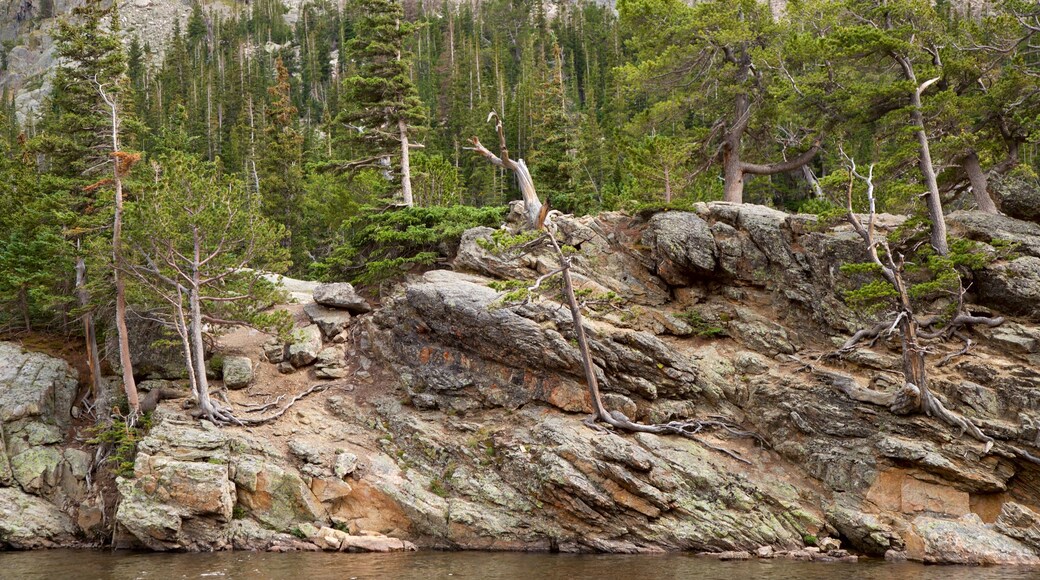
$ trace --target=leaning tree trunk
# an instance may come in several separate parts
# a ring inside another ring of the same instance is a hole
[[[919,155],[919,167],[927,189],[927,202],[929,217],[932,223],[931,230],[931,244],[938,254],[945,256],[949,254],[949,250],[947,242],[947,230],[934,166],[930,150],[930,146],[923,115],[921,95],[927,88],[941,79],[936,77],[917,86],[911,94],[910,101],[911,108],[910,117],[918,143]],[[917,80],[912,65],[908,59],[900,55],[894,57],[902,68],[906,79],[916,84]]]
[[[407,125],[404,119],[399,119],[398,122],[399,135],[401,144],[401,176],[403,203],[410,208],[414,206],[410,169],[410,146],[408,138],[408,134]]]
[[[982,168],[976,151],[971,151],[962,159],[961,163],[972,189],[972,191],[978,210],[985,213],[994,214],[998,213],[996,206],[988,191],[988,181],[985,173]]]
[[[809,149],[794,158],[780,162],[765,164],[750,163],[742,160],[740,150],[743,135],[747,128],[750,112],[747,95],[737,95],[735,100],[734,119],[733,125],[725,134],[723,140],[724,201],[741,204],[746,175],[773,175],[797,170],[807,165],[817,154],[821,146],[821,139],[817,137]]]

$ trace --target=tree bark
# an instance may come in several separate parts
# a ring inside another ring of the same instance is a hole
[[[90,373],[92,394],[96,402],[101,393],[100,365],[93,316],[89,309],[89,292],[86,287],[86,268],[85,259],[81,256],[76,259],[75,271],[76,275],[76,293],[79,306],[84,310],[82,315],[83,319],[88,365]]]
[[[672,197],[670,175],[669,167],[666,164],[663,168],[664,174],[665,202],[670,204]]]
[[[192,268],[192,286],[188,290],[191,327],[191,341],[195,378],[197,388],[196,396],[200,411],[213,422],[217,422],[220,418],[209,397],[209,388],[205,365],[205,349],[202,328],[202,319],[200,299],[201,284],[200,275],[201,260],[200,253],[200,238],[197,226],[193,233],[194,237],[194,252]]]
[[[401,144],[401,171],[402,191],[403,201],[406,206],[413,208],[414,204],[410,172],[410,156],[407,124],[404,119],[398,119],[398,126]]]
[[[733,117],[731,126],[727,128],[723,138],[724,201],[741,204],[744,184],[744,175],[741,168],[740,147],[743,133],[747,127],[750,110],[748,98],[746,94],[740,94],[735,97]]]
[[[998,213],[996,206],[988,191],[988,181],[985,173],[982,169],[977,153],[971,150],[962,160],[961,164],[968,178],[978,210],[985,213],[994,214]]]
[[[921,95],[930,85],[940,80],[937,76],[917,86],[910,96],[911,109],[910,113],[911,123],[914,127],[919,149],[919,165],[927,190],[927,203],[929,215],[932,222],[931,235],[931,245],[940,255],[945,256],[949,254],[949,250],[947,242],[947,230],[938,185],[931,154],[929,141],[923,117]],[[908,59],[900,55],[894,55],[895,59],[902,68],[906,79],[916,84],[917,80],[912,65]]]
[[[809,149],[792,159],[770,164],[747,163],[741,159],[740,149],[743,135],[747,128],[750,112],[750,106],[746,95],[742,94],[735,97],[733,125],[725,132],[723,139],[724,202],[742,203],[743,190],[745,182],[744,175],[772,175],[797,170],[807,165],[817,154],[821,146],[821,140],[818,136]]]

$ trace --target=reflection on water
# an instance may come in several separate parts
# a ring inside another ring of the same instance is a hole
[[[50,551],[0,553],[0,579],[110,579],[114,580],[183,578],[335,580],[381,578],[401,579],[515,579],[530,580],[546,578],[598,580],[621,579],[663,579],[736,580],[747,578],[776,580],[995,580],[1039,578],[1039,569],[1001,567],[979,568],[924,566],[917,564],[891,564],[875,560],[853,564],[803,563],[777,560],[767,561],[723,562],[680,554],[629,556],[607,555],[567,555],[465,552],[425,552],[406,554],[270,553],[228,552],[212,554],[166,554],[58,550]]]

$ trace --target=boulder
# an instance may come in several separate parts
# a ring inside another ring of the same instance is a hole
[[[1040,258],[1032,256],[1024,256],[1007,263],[1001,263],[987,267],[976,279],[978,302],[983,305],[992,307],[1005,314],[1029,317],[1034,320],[1040,320]]]
[[[331,341],[343,331],[351,319],[351,315],[349,311],[325,307],[317,303],[312,302],[304,305],[304,311],[312,322],[319,327],[325,339]]]
[[[0,487],[0,548],[26,549],[67,547],[75,544],[76,528],[71,519],[53,504],[15,488],[9,487]]]
[[[288,349],[288,361],[294,368],[300,368],[312,364],[316,360],[318,355],[322,348],[322,339],[321,332],[316,325],[311,325],[294,331],[293,340]]]
[[[0,342],[0,424],[8,425],[22,419],[34,419],[63,429],[68,426],[70,419],[70,408],[77,389],[77,372],[63,360],[39,353],[26,352],[18,345],[8,342]]]
[[[1027,256],[1040,257],[1040,224],[1025,221],[1011,217],[974,211],[959,211],[949,214],[947,221],[951,234],[986,243],[993,243],[994,239],[1007,243],[1016,244],[1015,252]]]
[[[1040,184],[1035,178],[1031,179],[1012,173],[994,180],[991,186],[999,198],[1001,211],[1011,217],[1040,223]]]
[[[691,277],[711,274],[715,269],[718,255],[714,237],[708,224],[695,213],[683,212],[664,212],[653,216],[643,234],[642,243],[651,249],[651,254],[656,266],[656,273],[668,284],[676,286],[687,286],[691,281]]]
[[[907,555],[909,559],[938,564],[979,565],[1040,565],[1040,557],[1027,545],[990,528],[974,513],[955,520],[921,516],[914,519],[912,525],[913,539],[907,541]]]
[[[314,289],[313,294],[314,301],[321,305],[346,310],[353,314],[363,314],[371,311],[372,309],[368,302],[358,294],[350,283],[342,282],[321,284]]]
[[[253,365],[250,357],[240,356],[228,356],[223,359],[222,372],[224,384],[227,388],[235,390],[247,387],[253,380]]]

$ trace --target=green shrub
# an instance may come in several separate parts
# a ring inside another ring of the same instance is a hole
[[[341,228],[343,243],[334,249],[329,257],[313,266],[312,273],[325,280],[347,280],[360,285],[370,285],[394,278],[413,267],[428,266],[448,257],[464,231],[477,226],[496,226],[501,224],[506,209],[502,207],[479,208],[470,206],[457,205],[448,207],[430,207],[396,208],[384,211],[373,208],[363,208],[358,215],[347,220]]]

